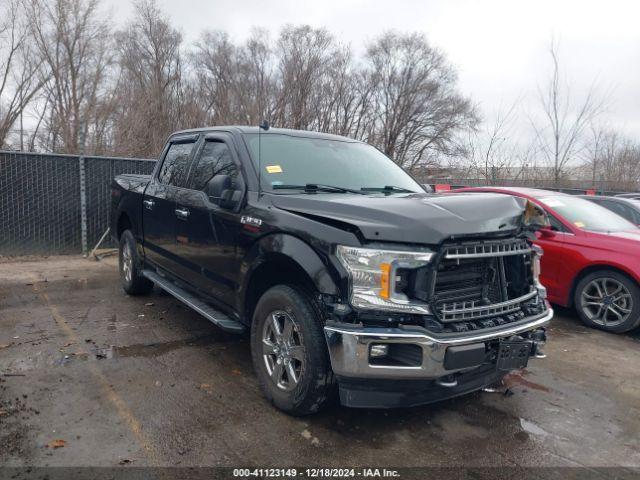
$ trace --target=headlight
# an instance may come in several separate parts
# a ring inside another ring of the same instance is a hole
[[[395,290],[399,269],[413,269],[421,267],[429,263],[433,256],[433,252],[414,252],[351,247],[338,245],[337,250],[337,257],[349,273],[351,282],[351,291],[350,300],[353,307],[365,309],[378,309],[408,313],[427,314],[429,309],[426,303],[409,299],[405,294]]]

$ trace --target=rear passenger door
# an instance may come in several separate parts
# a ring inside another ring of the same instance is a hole
[[[176,248],[175,237],[176,215],[175,211],[176,193],[178,189],[186,179],[187,172],[197,138],[197,136],[188,136],[172,139],[165,151],[160,168],[147,187],[144,194],[142,211],[143,223],[145,257],[160,267],[172,272],[175,265]]]
[[[217,175],[228,175],[232,180],[235,190],[244,191],[244,183],[230,138],[221,133],[214,136],[210,134],[205,138],[193,163],[186,189],[181,189],[177,197],[176,209],[180,212],[176,225],[177,233],[176,237],[178,253],[182,263],[181,271],[187,272],[189,283],[228,306],[233,306],[238,275],[237,238],[241,226],[239,208],[230,209],[219,206],[206,192],[207,184]]]

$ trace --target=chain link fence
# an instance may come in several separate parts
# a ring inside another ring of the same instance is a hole
[[[127,158],[46,154],[0,151],[0,256],[67,254],[86,252],[94,247],[108,228],[110,204],[110,183],[115,176],[124,173],[151,174],[156,160]],[[621,192],[600,181],[597,185],[576,182],[561,188],[555,188],[542,182],[515,180],[501,180],[495,183],[506,186],[527,186],[559,190],[569,193],[582,193],[593,188],[599,194],[613,195]],[[429,178],[422,181],[431,185],[444,184],[450,188],[487,185],[486,180],[475,179]],[[113,246],[108,236],[102,246]]]
[[[0,256],[61,254],[86,252],[96,244],[108,228],[110,203],[110,183],[115,176],[124,173],[148,174],[152,172],[156,160],[106,157],[46,154],[0,151]],[[103,245],[113,246],[109,237]]]

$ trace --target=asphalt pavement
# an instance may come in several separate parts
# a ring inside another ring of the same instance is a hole
[[[480,392],[433,405],[401,410],[358,410],[335,406],[313,417],[292,418],[274,409],[263,399],[252,370],[248,337],[225,334],[176,300],[157,291],[145,297],[127,297],[119,286],[115,256],[98,262],[75,256],[0,262],[0,466],[288,466],[548,466],[640,466],[640,332],[617,336],[585,328],[571,310],[558,310],[551,327],[545,360],[532,360],[527,369],[510,375],[496,392]]]

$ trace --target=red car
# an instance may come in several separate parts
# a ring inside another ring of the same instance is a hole
[[[541,281],[547,289],[548,301],[563,306],[574,307],[582,321],[589,326],[616,333],[626,332],[635,328],[640,324],[640,229],[620,216],[601,206],[575,196],[550,191],[526,188],[490,187],[459,188],[456,192],[493,192],[526,198],[543,208],[548,215],[551,226],[536,232],[537,243],[544,251],[541,264]]]

